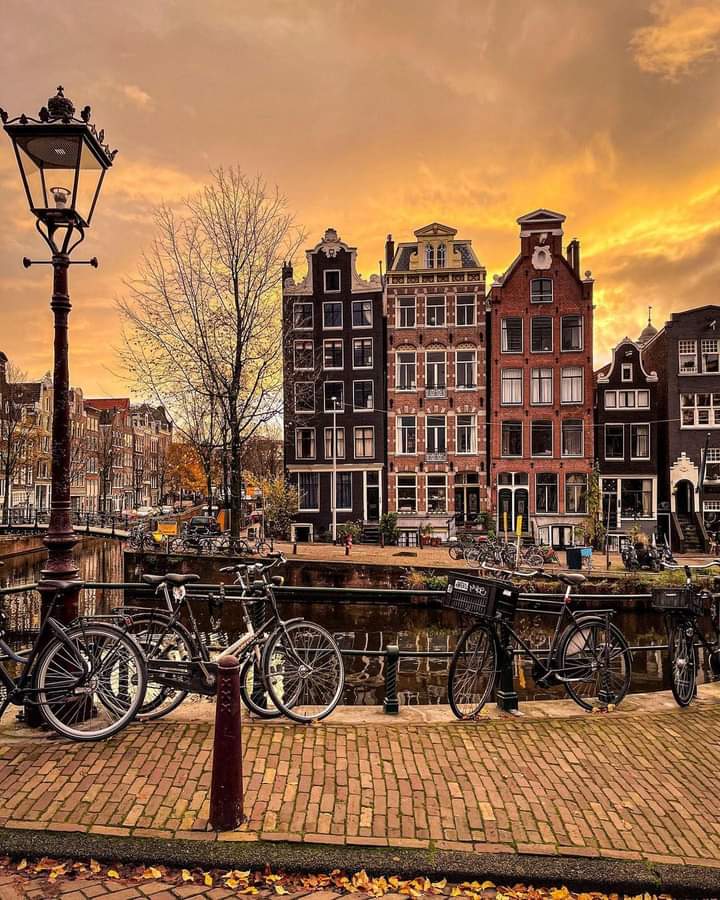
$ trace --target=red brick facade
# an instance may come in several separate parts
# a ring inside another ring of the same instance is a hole
[[[574,526],[583,526],[587,511],[587,487],[594,457],[593,438],[593,281],[588,273],[580,275],[579,244],[573,240],[563,257],[562,242],[564,216],[544,209],[519,218],[521,253],[502,277],[497,277],[490,291],[490,377],[491,389],[489,424],[491,456],[489,479],[492,506],[499,528],[504,528],[506,512],[509,529],[514,529],[517,516],[522,515],[523,531],[560,547],[572,541]]]
[[[400,530],[424,527],[443,537],[454,532],[454,524],[474,521],[486,507],[486,362],[485,339],[485,271],[476,258],[469,241],[456,239],[456,230],[435,223],[415,232],[416,241],[389,247],[386,298],[388,350],[388,509],[398,512]]]

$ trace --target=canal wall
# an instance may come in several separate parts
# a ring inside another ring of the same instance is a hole
[[[0,535],[0,559],[18,556],[29,553],[41,552],[46,550],[42,534],[22,535],[13,534],[11,535]]]

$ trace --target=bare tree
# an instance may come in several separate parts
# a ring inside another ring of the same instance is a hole
[[[4,367],[5,390],[0,395],[0,471],[3,483],[3,522],[8,523],[13,484],[22,470],[34,465],[35,425],[33,417],[27,414],[21,385],[27,377],[11,363],[7,362]]]
[[[149,391],[169,410],[180,428],[182,399],[191,393],[201,405],[217,399],[227,431],[232,529],[237,536],[241,523],[242,455],[248,440],[281,410],[282,359],[281,314],[282,263],[295,255],[303,238],[278,190],[269,190],[261,178],[250,179],[235,168],[214,171],[210,185],[185,202],[179,215],[165,205],[156,214],[157,236],[144,257],[137,277],[128,284],[128,296],[119,303],[125,322],[125,358],[137,389]]]
[[[102,410],[100,416],[97,453],[99,489],[99,511],[103,514],[108,514],[108,496],[111,495],[113,483],[113,469],[115,458],[114,436],[113,432],[114,410]]]

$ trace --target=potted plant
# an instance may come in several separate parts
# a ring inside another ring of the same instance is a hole
[[[420,527],[420,534],[421,546],[425,547],[430,545],[432,538],[432,525],[428,522]]]

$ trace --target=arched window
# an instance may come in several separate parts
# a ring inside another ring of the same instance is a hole
[[[437,268],[444,268],[446,263],[446,247],[444,243],[440,243],[437,248]]]
[[[434,249],[431,244],[427,244],[425,251],[425,258],[426,268],[434,268]]]

